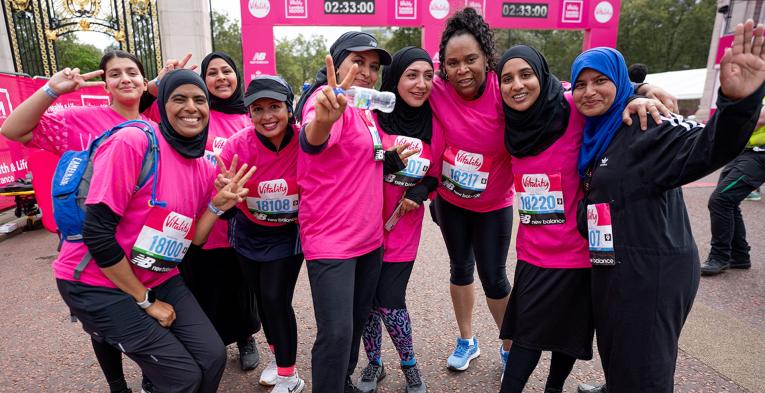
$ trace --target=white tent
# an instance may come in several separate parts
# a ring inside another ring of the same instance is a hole
[[[701,99],[704,91],[704,87],[707,71],[706,68],[695,69],[648,74],[644,82],[661,87],[678,98],[678,100],[688,100]]]

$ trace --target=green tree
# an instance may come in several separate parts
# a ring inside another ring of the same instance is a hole
[[[403,27],[392,29],[392,33],[390,38],[381,42],[381,46],[392,54],[401,49],[407,46],[415,46],[420,47],[422,38],[422,30],[418,28]]]
[[[693,68],[704,68],[706,64],[717,4],[717,0],[631,0],[622,2],[617,48],[623,53],[628,64],[635,63],[643,63],[647,65],[650,73]]]
[[[92,71],[98,69],[101,58],[103,54],[102,51],[93,45],[80,42],[78,38],[72,34],[68,34],[60,37],[55,41],[55,47],[59,69],[67,67],[73,68],[78,67],[84,72]]]
[[[241,29],[240,21],[235,19],[230,19],[227,14],[214,11],[211,12],[213,38],[212,42],[214,51],[221,51],[227,53],[234,61],[241,75],[244,71],[242,58]]]
[[[570,66],[576,56],[581,52],[584,32],[572,30],[521,30],[493,29],[496,43],[497,56],[501,56],[506,50],[515,45],[522,44],[532,46],[541,52],[547,60],[551,72],[562,80],[568,80],[570,76]]]
[[[301,34],[293,39],[279,39],[276,43],[276,59],[277,73],[280,75],[289,83],[296,95],[300,95],[302,88],[304,82],[309,82],[313,81],[317,71],[324,66],[324,59],[327,53],[326,49],[327,45],[326,39],[322,36],[313,35],[307,38]]]

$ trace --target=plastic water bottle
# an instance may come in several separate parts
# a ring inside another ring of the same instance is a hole
[[[349,105],[360,109],[379,110],[386,113],[390,113],[394,110],[396,98],[392,92],[383,92],[372,89],[357,87],[354,86],[346,90],[339,88],[334,89],[336,94],[344,94],[348,100]]]

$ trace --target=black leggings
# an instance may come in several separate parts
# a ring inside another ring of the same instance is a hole
[[[91,336],[91,341],[93,349],[100,366],[109,386],[111,393],[119,393],[126,392],[128,388],[124,375],[122,361],[122,352],[118,349],[102,340],[100,342]]]
[[[434,202],[436,218],[441,230],[450,258],[450,281],[452,285],[463,286],[472,284],[474,280],[473,273],[477,266],[478,274],[482,284],[486,297],[492,299],[504,299],[510,292],[511,287],[508,280],[506,270],[506,261],[510,245],[512,230],[512,206],[484,213],[470,211],[451,204],[439,196]]]
[[[541,355],[541,350],[534,350],[522,347],[514,343],[511,347],[502,382],[500,393],[519,393],[523,391],[530,375],[536,367]],[[546,384],[545,389],[555,389],[562,390],[565,381],[572,369],[576,359],[560,352],[552,352],[550,371]]]
[[[282,367],[290,367],[295,365],[297,350],[297,331],[295,314],[292,303],[295,286],[301,269],[303,258],[302,254],[288,257],[280,260],[264,262],[255,261],[238,254],[240,265],[244,278],[248,285],[254,289],[261,321],[268,343],[274,346],[274,350],[277,366]]]
[[[343,391],[346,377],[352,374],[357,364],[362,333],[372,307],[372,303],[380,273],[382,261],[382,247],[363,255],[348,260],[327,259],[311,260],[306,262],[311,289],[317,330],[316,338],[312,351],[312,377],[313,393],[334,393]]]

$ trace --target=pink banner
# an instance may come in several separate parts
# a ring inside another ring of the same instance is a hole
[[[466,7],[473,7],[481,13],[492,27],[511,29],[572,29],[585,31],[583,50],[598,46],[616,46],[621,0],[241,0],[243,54],[245,59],[244,73],[248,82],[255,74],[276,74],[273,34],[273,27],[282,25],[343,26],[422,27],[423,31],[422,47],[432,54],[436,63],[439,40],[445,20],[459,10]],[[507,48],[497,48],[501,51]]]
[[[58,158],[49,154],[40,154],[38,149],[27,149],[23,145],[0,136],[0,186],[3,186],[27,175],[30,171],[30,156],[36,157],[45,162],[35,163],[34,167],[47,168],[55,167]],[[0,74],[0,127],[14,108],[45,84],[47,80]],[[56,111],[75,106],[109,105],[109,97],[102,88],[91,87],[83,89],[77,92],[63,95],[50,107],[49,111]],[[0,211],[14,205],[13,197],[0,197]],[[42,182],[50,183],[52,172],[48,174],[39,174],[39,179],[35,177],[35,183]]]

